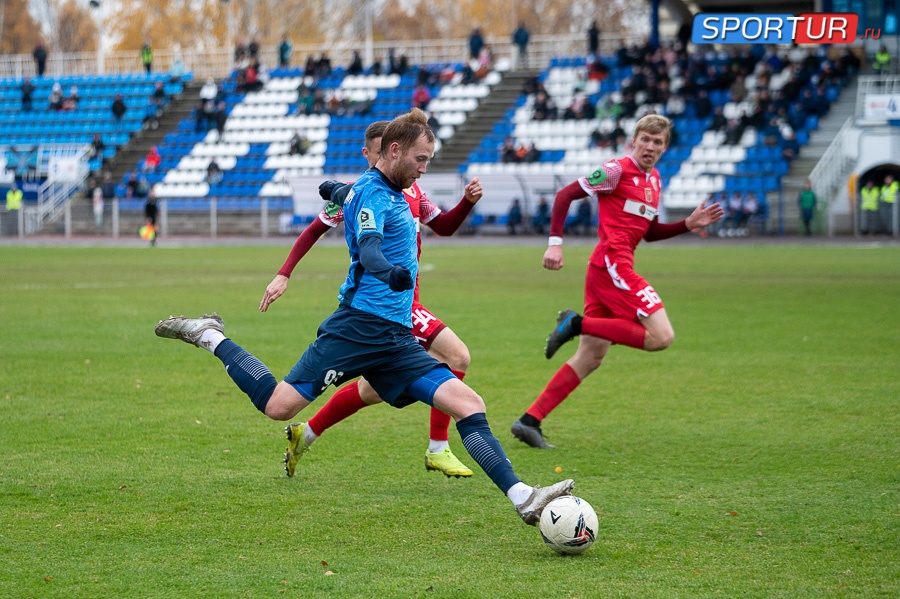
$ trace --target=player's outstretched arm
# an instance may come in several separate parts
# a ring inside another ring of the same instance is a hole
[[[719,221],[724,215],[724,209],[718,202],[705,207],[705,201],[703,201],[692,213],[686,220],[686,225],[690,231],[695,231],[702,228]]]
[[[311,248],[331,227],[317,217],[297,238],[285,262],[274,279],[267,287],[259,307],[260,312],[266,312],[269,306],[286,291],[288,280],[296,266]]]
[[[589,196],[577,180],[559,190],[555,197],[551,214],[550,235],[548,246],[543,257],[542,263],[543,267],[552,270],[559,270],[564,267],[562,247],[562,237],[566,218],[570,207],[574,200]]]
[[[464,195],[458,204],[448,212],[440,213],[426,223],[435,233],[441,236],[449,236],[454,234],[458,230],[472,210],[474,206],[483,196],[483,190],[479,179],[476,177],[466,185]]]

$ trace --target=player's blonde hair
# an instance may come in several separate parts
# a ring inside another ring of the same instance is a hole
[[[648,114],[638,120],[635,126],[634,135],[635,139],[641,132],[646,132],[652,135],[656,135],[661,133],[665,133],[666,139],[666,145],[668,145],[671,139],[671,133],[672,123],[668,118],[657,114]]]
[[[395,118],[387,125],[382,136],[381,150],[383,155],[392,143],[398,143],[401,151],[405,152],[416,143],[418,139],[424,135],[427,140],[432,143],[436,140],[434,134],[428,125],[426,113],[418,108],[412,108],[409,112]]]

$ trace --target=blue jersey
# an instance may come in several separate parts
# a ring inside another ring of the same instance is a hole
[[[387,284],[374,277],[364,269],[360,263],[359,241],[366,236],[378,234],[382,237],[382,252],[389,263],[406,267],[415,282],[418,270],[416,225],[402,190],[391,184],[379,170],[371,168],[354,185],[343,203],[345,234],[351,261],[346,281],[340,288],[339,300],[341,304],[355,308],[407,327],[412,328],[411,313],[414,289],[401,292],[392,291]]]

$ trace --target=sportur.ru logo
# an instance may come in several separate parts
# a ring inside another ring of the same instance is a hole
[[[692,31],[692,43],[699,44],[848,44],[857,39],[858,15],[854,13],[805,13],[796,16],[789,14],[729,13],[699,13],[694,19]],[[868,30],[859,38],[867,38],[871,32],[876,40],[880,35],[880,30]]]

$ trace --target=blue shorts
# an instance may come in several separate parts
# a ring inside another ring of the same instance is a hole
[[[429,355],[412,334],[411,329],[351,307],[341,306],[319,326],[316,338],[284,379],[308,400],[313,401],[331,385],[339,386],[346,381],[363,375],[384,402],[399,408],[421,400],[430,404],[437,387],[454,376],[448,367]]]

